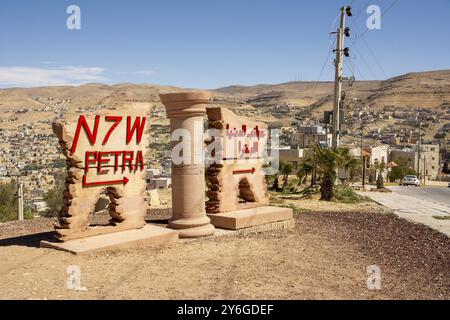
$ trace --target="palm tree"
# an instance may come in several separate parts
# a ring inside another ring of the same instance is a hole
[[[283,182],[282,189],[283,190],[287,187],[288,183],[288,178],[289,176],[292,172],[294,168],[294,165],[290,162],[280,162],[280,166],[279,170],[283,177],[282,178]]]
[[[340,155],[342,161],[341,165],[347,172],[351,172],[352,170],[356,168],[360,165],[359,160],[355,158],[350,155],[350,150],[347,148],[341,148],[337,149],[337,151]]]
[[[298,185],[301,185],[311,173],[312,176],[313,172],[313,168],[314,169],[310,162],[308,160],[310,159],[305,159],[299,164],[299,168],[298,169],[297,174],[296,174],[299,180]],[[311,180],[312,182],[312,177]]]
[[[298,179],[299,177],[299,185],[306,177],[311,176],[311,186],[312,188],[315,184],[316,186],[317,178],[317,159],[314,155],[314,152],[312,152],[300,163],[298,168],[297,175]]]
[[[336,173],[338,168],[344,168],[348,170],[359,164],[357,160],[351,157],[347,148],[339,148],[335,150],[321,148],[318,144],[313,147],[313,156],[317,164],[317,172],[321,179],[321,200],[330,201],[334,198],[334,186],[336,178]]]
[[[273,180],[272,189],[273,190],[277,192],[279,191],[279,174],[278,172],[273,176]]]

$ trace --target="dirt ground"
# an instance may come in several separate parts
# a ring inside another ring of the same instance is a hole
[[[115,251],[82,256],[37,247],[40,240],[50,237],[51,219],[45,219],[0,225],[0,299],[450,299],[450,241],[447,237],[428,228],[399,219],[390,213],[361,211],[357,212],[315,212],[301,213],[296,219],[296,226],[293,230],[255,234],[250,236],[204,239],[178,243],[169,247]],[[81,271],[81,284],[87,291],[67,290],[67,267],[71,265],[78,265]],[[378,265],[381,270],[381,290],[368,290],[366,268],[370,265]],[[149,219],[163,221],[169,215],[167,210],[153,210],[149,215]],[[107,217],[96,217],[101,220]]]

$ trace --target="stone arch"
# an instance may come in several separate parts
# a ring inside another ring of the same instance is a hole
[[[83,180],[84,170],[79,168],[70,168],[66,183],[66,188],[64,192],[64,205],[59,214],[55,228],[58,238],[63,241],[95,235],[120,231],[140,228],[145,225],[145,217],[147,205],[143,196],[146,185],[143,177],[143,173],[129,175],[131,181],[127,185],[103,186],[83,186]],[[108,208],[110,217],[110,223],[106,226],[102,226],[90,225],[90,218],[95,211],[95,207],[104,190],[110,201]]]
[[[238,194],[237,194],[239,202],[245,202],[243,203],[252,202],[256,202],[256,198],[251,186],[247,178],[245,177],[241,179],[240,178],[238,185]]]

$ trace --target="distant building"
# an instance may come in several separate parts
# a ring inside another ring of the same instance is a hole
[[[299,163],[302,159],[304,156],[304,151],[305,150],[301,149],[279,148],[281,149],[276,149],[279,154],[279,160],[281,161],[288,162],[292,162]]]
[[[48,208],[47,203],[44,201],[36,201],[32,203],[32,210],[36,212],[42,212],[47,210]]]
[[[363,147],[363,156],[367,159],[366,162],[367,167],[374,165],[378,163],[383,163],[387,164],[389,161],[389,145],[378,145],[380,146],[375,146]],[[350,149],[350,155],[361,158],[361,147],[355,147]]]
[[[327,134],[325,129],[321,126],[303,126],[299,128],[299,132],[292,134],[290,144],[292,148],[298,149],[309,148],[314,145],[318,144],[324,147],[331,145],[332,134],[330,133]]]
[[[161,177],[153,180],[155,185],[155,189],[164,189],[171,188],[172,184],[172,179],[167,177]]]
[[[387,145],[382,145],[378,146],[370,147],[370,156],[369,161],[370,165],[374,165],[378,163],[383,163],[387,164],[389,159],[389,146]]]
[[[399,150],[392,150],[390,154],[390,160],[398,163],[399,159],[402,158],[406,160],[408,167],[417,171],[418,170],[421,176],[426,178],[428,180],[435,180],[440,172],[440,152],[439,145],[435,144],[422,144],[420,151],[420,160],[419,157],[419,147],[417,143],[413,148],[407,149],[407,148]]]
[[[162,189],[171,188],[172,184],[172,178],[166,174],[165,174],[159,169],[147,169],[145,178],[147,183],[147,190]]]
[[[419,166],[420,168],[420,173],[425,176],[428,180],[432,180],[436,179],[440,172],[441,165],[440,160],[440,146],[437,144],[422,144],[420,151],[420,162]],[[414,150],[418,150],[418,144],[414,146]]]

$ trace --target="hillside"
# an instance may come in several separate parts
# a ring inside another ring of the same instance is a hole
[[[368,106],[374,109],[380,109],[387,105],[397,107],[439,109],[444,105],[450,103],[450,70],[444,70],[416,73],[410,73],[382,81],[357,81],[351,87],[344,83],[343,89],[346,93],[346,103],[351,109],[355,104]],[[281,104],[291,104],[301,107],[313,106],[315,110],[321,112],[332,107],[333,97],[333,82],[321,82],[317,84],[313,82],[291,82],[277,85],[235,86],[221,88],[214,91],[216,95],[225,100],[230,97],[239,98],[255,106],[265,106]]]
[[[185,89],[175,87],[146,84],[120,84],[114,85],[92,84],[77,86],[0,89],[0,111],[3,127],[13,129],[21,125],[43,119],[49,119],[65,113],[71,113],[81,110],[99,109],[118,106],[127,101],[144,101],[160,107],[158,92],[177,92]],[[275,85],[262,84],[253,86],[231,86],[212,90],[214,104],[227,106],[238,113],[250,115],[261,120],[287,123],[294,117],[306,116],[319,119],[325,110],[331,110],[333,99],[333,82],[289,82]],[[382,81],[356,81],[352,87],[345,83],[343,87],[346,94],[345,107],[349,110],[361,106],[367,106],[374,110],[389,106],[412,109],[425,108],[438,110],[450,106],[450,70],[410,73]]]

